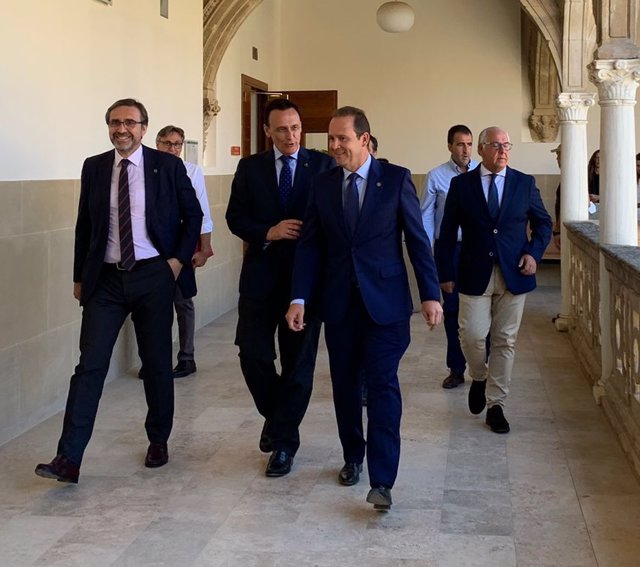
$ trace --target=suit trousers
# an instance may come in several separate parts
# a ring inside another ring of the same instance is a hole
[[[71,378],[61,437],[58,444],[58,452],[79,466],[91,436],[114,345],[127,315],[131,313],[140,357],[145,369],[144,388],[148,409],[145,426],[149,442],[166,443],[172,428],[174,404],[172,365],[172,340],[173,300],[176,286],[172,271],[165,259],[159,259],[134,268],[131,272],[118,270],[114,265],[104,264],[95,290],[83,308],[80,338],[80,359]]]
[[[468,364],[471,377],[475,380],[487,380],[486,392],[487,406],[499,405],[504,407],[509,388],[515,354],[515,345],[522,318],[526,298],[526,294],[514,295],[507,290],[499,265],[495,264],[486,291],[479,296],[460,294],[460,314],[459,318],[461,345]],[[487,362],[486,337],[490,331],[490,354]]]
[[[192,298],[184,298],[180,288],[176,286],[174,305],[178,325],[179,343],[179,351],[177,357],[177,361],[194,361],[195,318],[195,312],[194,303]]]
[[[369,476],[371,486],[393,487],[397,476],[400,456],[400,426],[402,411],[402,402],[397,373],[400,361],[410,342],[409,316],[399,322],[386,325],[378,325],[371,319],[363,302],[359,289],[353,286],[347,314],[341,322],[325,323],[325,335],[329,357],[334,403],[339,435],[343,450],[344,461],[348,463],[362,463],[366,453]],[[362,385],[363,379],[368,390],[366,441],[363,430]]]
[[[444,325],[447,339],[446,362],[447,367],[452,371],[461,374],[465,373],[466,365],[466,361],[460,344],[459,333],[459,295],[456,288],[451,294],[442,290],[443,303]],[[455,277],[457,281],[457,267],[459,263],[461,244],[458,242],[455,249],[453,264],[455,267]],[[434,252],[439,245],[437,239],[434,244]]]
[[[289,306],[289,295],[287,286],[282,294],[264,299],[257,299],[240,296],[238,308],[238,322],[235,342],[238,347],[242,372],[258,411],[267,421],[266,434],[275,450],[282,450],[294,456],[300,444],[299,427],[306,412],[311,396],[321,323],[318,317],[309,309],[305,315],[305,330],[296,333],[289,329],[284,316]],[[275,337],[277,333],[281,369],[279,374],[275,364],[276,354]]]

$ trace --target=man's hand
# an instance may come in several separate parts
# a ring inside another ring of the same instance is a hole
[[[537,268],[537,264],[535,260],[532,256],[528,254],[524,254],[519,261],[518,266],[520,269],[520,273],[524,275],[535,275]]]
[[[80,301],[81,295],[82,283],[80,282],[74,282],[73,293],[74,298],[79,301]]]
[[[295,240],[299,238],[302,225],[302,221],[295,219],[286,219],[281,221],[276,225],[270,228],[266,236],[267,241],[272,241],[285,239],[288,240]]]
[[[432,300],[428,300],[421,303],[422,309],[422,314],[426,321],[428,326],[432,329],[436,326],[442,322],[443,314],[443,310],[441,305],[439,301]],[[451,281],[446,283],[452,283]]]
[[[167,260],[167,261],[173,273],[175,281],[176,280],[177,280],[183,265],[182,264],[177,258],[171,258]]]
[[[285,318],[289,327],[292,331],[302,331],[305,325],[304,322],[304,313],[305,309],[304,305],[300,304],[291,304],[285,316]]]
[[[207,250],[201,249],[194,253],[192,257],[192,264],[194,268],[203,267],[206,263],[209,257],[213,257],[214,253],[212,247]]]
[[[440,285],[441,290],[447,293],[453,293],[455,288],[455,282],[451,281],[447,282],[441,282]]]

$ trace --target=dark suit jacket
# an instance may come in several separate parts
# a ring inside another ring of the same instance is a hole
[[[327,322],[339,322],[345,317],[354,280],[359,286],[362,298],[369,314],[375,323],[383,325],[394,323],[411,317],[412,307],[408,278],[403,255],[403,236],[417,279],[421,301],[440,299],[436,269],[431,252],[431,246],[422,223],[417,195],[408,170],[393,164],[382,163],[372,158],[364,199],[354,237],[349,235],[344,219],[343,206],[343,168],[337,167],[318,176],[314,184],[300,242],[296,252],[293,281],[292,298],[308,299],[316,287],[322,297],[321,316]]]
[[[497,221],[493,222],[490,217],[487,202],[483,192],[479,166],[473,170],[452,179],[445,206],[436,258],[441,282],[455,281],[459,292],[470,295],[482,295],[489,282],[496,254],[508,290],[514,294],[526,293],[536,287],[535,275],[521,275],[518,264],[523,254],[529,254],[539,263],[551,237],[552,221],[544,206],[534,177],[507,167],[503,196]],[[462,238],[458,278],[454,277],[453,255],[459,226],[462,230]],[[527,229],[529,225],[531,232],[529,237]]]
[[[303,219],[312,181],[317,174],[335,165],[332,158],[320,152],[300,147],[293,183],[291,202],[287,212],[283,209],[280,201],[273,149],[241,159],[232,183],[231,193],[226,214],[226,218],[230,231],[247,243],[240,279],[240,294],[256,299],[263,299],[269,296],[285,279],[287,288],[283,292],[288,296],[294,251],[298,241],[290,240],[272,241],[265,247],[267,231],[284,219]]]
[[[172,155],[143,146],[145,186],[146,225],[150,239],[162,257],[166,259],[174,257],[184,264],[177,282],[186,298],[196,294],[195,278],[191,260],[199,238],[203,214],[182,161]],[[85,305],[94,290],[103,264],[107,245],[109,226],[111,175],[115,156],[114,149],[102,154],[87,158],[82,168],[80,201],[75,233],[74,282],[82,282],[81,305]]]

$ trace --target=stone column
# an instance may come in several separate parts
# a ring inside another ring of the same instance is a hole
[[[588,108],[594,105],[595,95],[587,93],[561,93],[556,100],[556,107],[559,118],[562,145],[561,158],[561,200],[560,205],[561,229],[561,285],[562,299],[561,310],[555,322],[556,328],[560,331],[567,331],[571,312],[570,266],[571,250],[563,222],[576,222],[588,220],[587,147],[587,134],[586,129]]]
[[[599,209],[600,243],[637,246],[638,242],[637,215],[637,188],[635,168],[635,120],[634,111],[636,92],[640,78],[640,59],[597,59],[588,66],[590,79],[598,88],[601,109],[600,148],[600,205]],[[609,279],[602,254],[600,264],[600,308],[602,363],[602,377],[594,389],[594,395],[598,401],[604,394],[613,366],[610,293]]]

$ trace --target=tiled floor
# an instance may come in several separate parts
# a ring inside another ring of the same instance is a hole
[[[482,416],[471,416],[466,408],[467,387],[445,392],[439,385],[445,375],[443,328],[430,333],[417,315],[412,322],[413,341],[401,367],[404,402],[402,462],[391,513],[376,513],[364,501],[368,487],[366,475],[356,487],[344,488],[335,481],[342,460],[333,413],[325,352],[320,353],[313,399],[303,425],[303,442],[291,475],[276,480],[263,477],[266,458],[256,447],[261,424],[240,374],[233,338],[235,313],[228,314],[198,333],[198,375],[176,382],[177,410],[168,466],[153,471],[142,466],[146,443],[143,425],[145,407],[141,385],[133,373],[109,384],[105,391],[96,427],[77,486],[63,485],[34,476],[34,464],[52,458],[63,416],[56,416],[0,448],[0,566],[72,566],[287,567],[291,566],[550,567],[638,567],[640,563],[640,487],[576,364],[567,336],[557,333],[550,322],[560,302],[557,287],[544,286],[530,296],[519,340],[513,383],[506,414],[513,429],[509,435],[494,435],[484,425]]]

